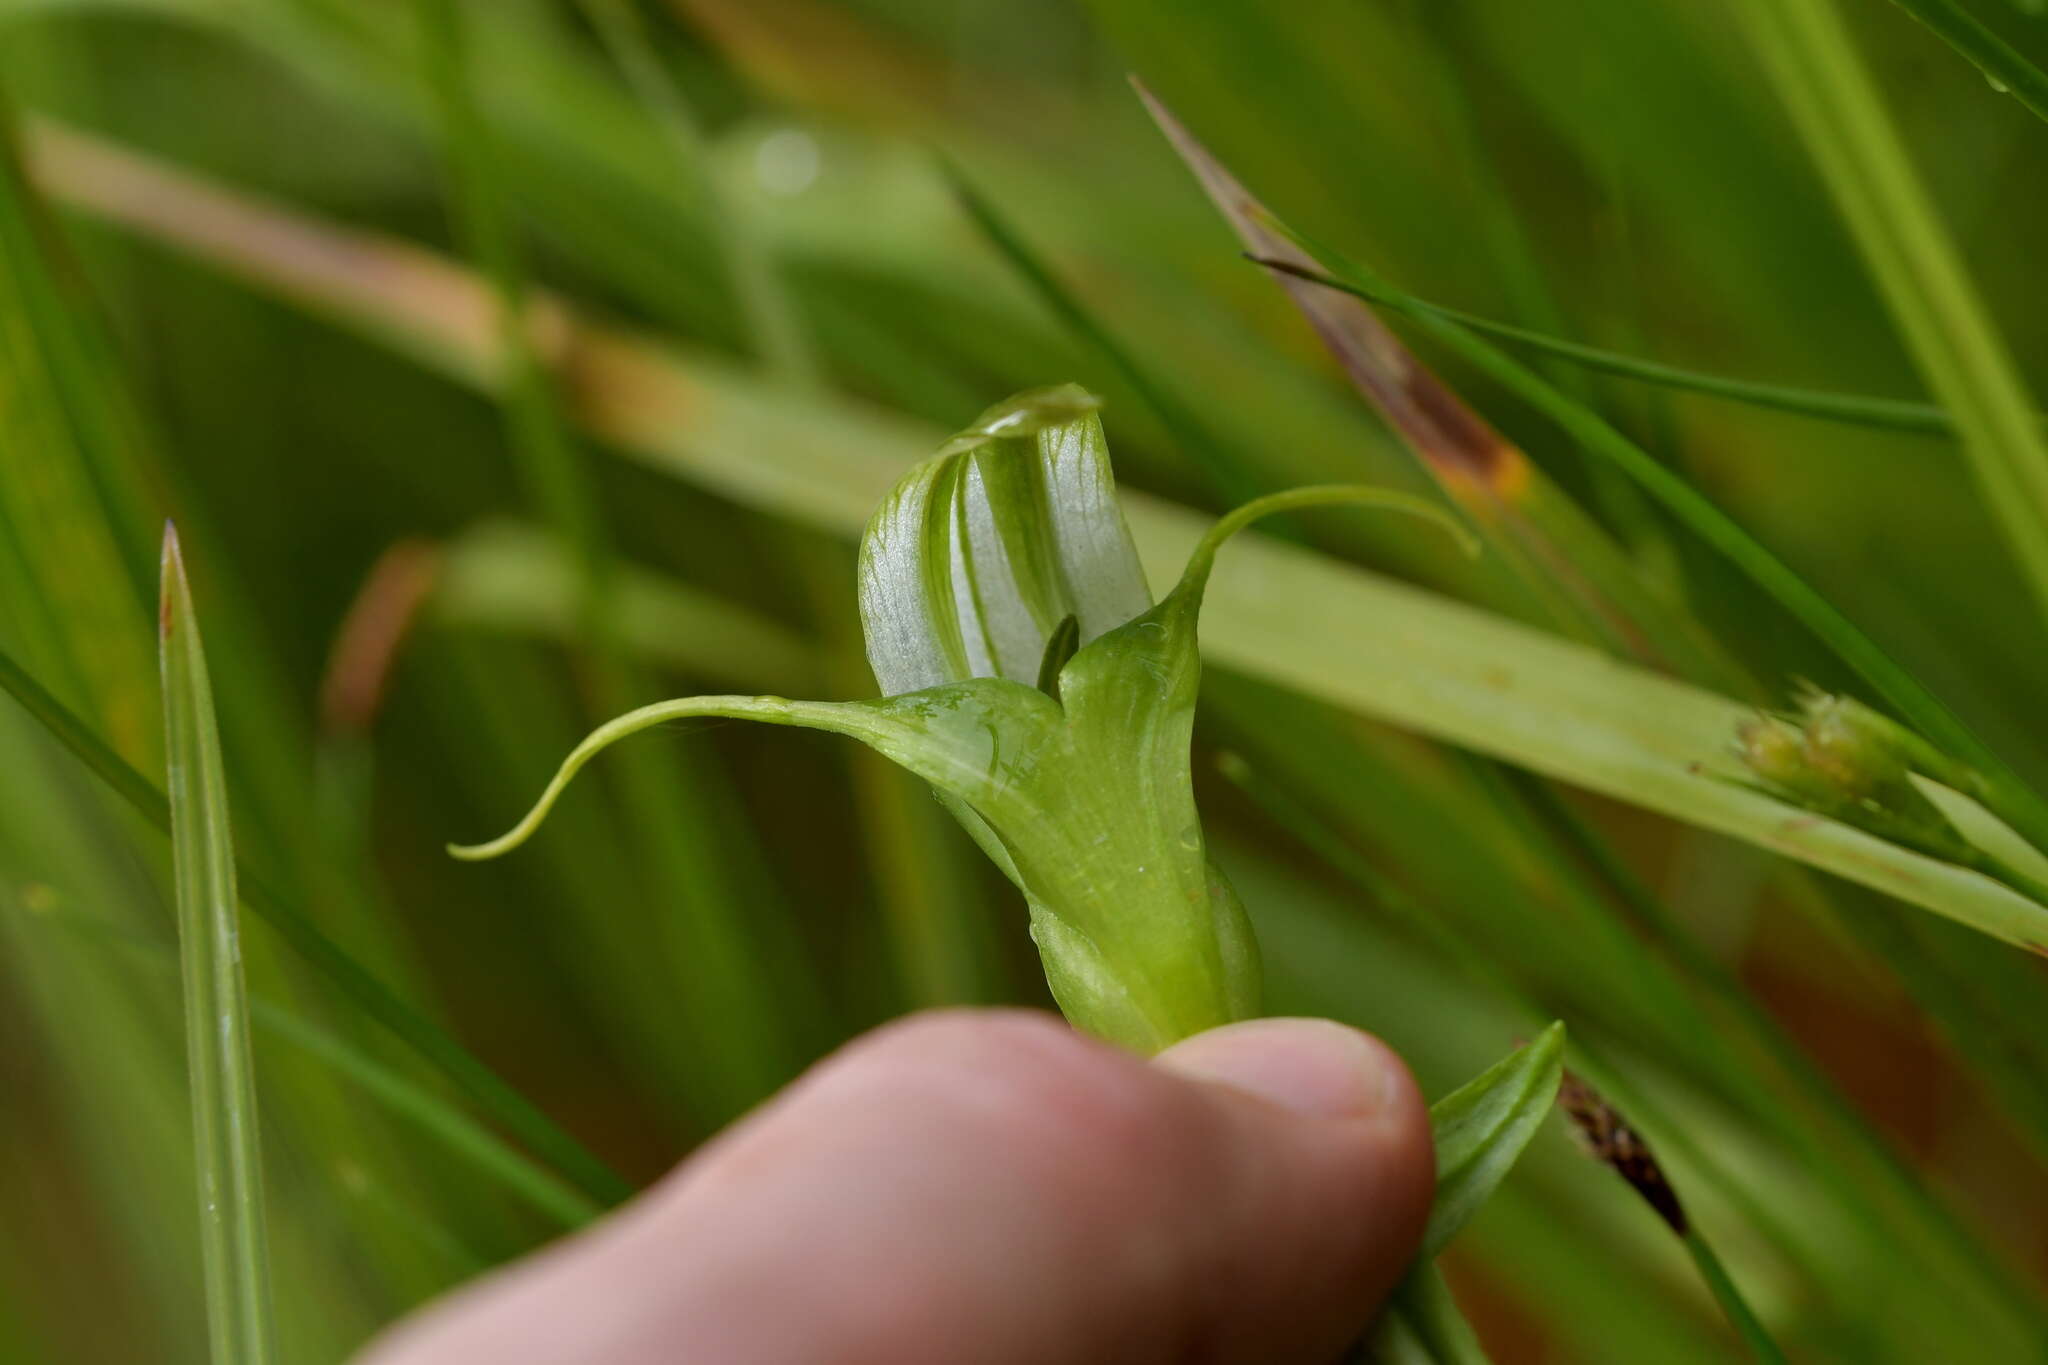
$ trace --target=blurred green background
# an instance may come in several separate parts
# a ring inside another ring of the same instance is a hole
[[[1074,379],[1099,393],[1122,480],[1199,509],[1313,480],[1433,487],[1215,215],[1128,88],[1135,71],[1280,215],[1427,299],[1645,358],[1783,383],[1906,398],[1925,392],[1836,211],[1725,5],[1704,0],[654,0],[474,0],[0,0],[0,73],[25,174],[10,174],[0,332],[0,645],[153,779],[161,772],[151,608],[161,518],[178,520],[212,660],[241,850],[277,894],[630,1181],[643,1182],[837,1041],[908,1008],[1046,997],[1015,896],[916,784],[835,739],[725,724],[678,727],[604,762],[517,858],[470,867],[441,848],[506,826],[581,733],[627,704],[697,691],[869,695],[851,588],[859,509],[846,503],[1014,389]],[[1402,1047],[1437,1094],[1554,1014],[1657,1107],[1643,1122],[1779,1340],[1805,1360],[2048,1360],[2048,1019],[2037,962],[1962,928],[1695,832],[1217,670],[1196,736],[1204,815],[1266,943],[1274,1007],[1355,1019]],[[166,848],[19,708],[0,701],[0,1361],[205,1360]],[[247,937],[284,1358],[334,1362],[411,1305],[554,1234],[585,1202],[488,1135],[502,1129],[260,924]],[[1544,370],[1734,515],[1953,705],[2025,776],[2048,779],[2040,622],[1954,442],[1769,413],[1541,361]],[[1551,1133],[1455,1252],[1452,1276],[1498,1362],[1742,1359],[1676,1245],[1627,1192]],[[2048,365],[2045,127],[1890,3],[1842,0],[1873,73],[2024,374]],[[1803,679],[1855,691],[1844,667],[1684,530],[1481,377],[1424,352],[1612,534],[1632,574],[1730,655],[1764,703]],[[1335,517],[1296,528],[1321,550],[1542,625],[1541,608],[1493,565],[1457,566],[1413,528]],[[943,154],[1153,382],[1148,393],[1024,279],[948,188]],[[488,391],[495,308],[475,262],[529,282],[545,381],[504,409]],[[2048,21],[1988,0],[1977,9],[2023,52],[2048,61]],[[578,625],[590,582],[614,601],[612,630]]]

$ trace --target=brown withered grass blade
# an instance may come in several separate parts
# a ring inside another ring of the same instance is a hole
[[[1348,376],[1446,493],[1475,522],[1489,549],[1565,632],[1655,667],[1721,686],[1738,686],[1739,680],[1697,627],[1640,577],[1624,550],[1542,472],[1527,455],[1450,390],[1361,299],[1319,287],[1290,271],[1320,274],[1319,265],[1276,227],[1262,205],[1142,82],[1132,82],[1162,132],[1238,236],[1249,257],[1277,268],[1271,271]]]

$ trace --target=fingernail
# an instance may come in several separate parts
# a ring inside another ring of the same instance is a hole
[[[1310,1019],[1263,1019],[1230,1025],[1190,1038],[1158,1055],[1156,1063],[1179,1074],[1229,1086],[1305,1116],[1332,1118],[1367,1118],[1386,1110],[1407,1081],[1404,1067],[1390,1050],[1366,1034],[1331,1021]]]

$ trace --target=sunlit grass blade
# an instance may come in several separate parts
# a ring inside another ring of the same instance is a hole
[[[164,544],[161,631],[166,760],[200,1216],[213,1359],[224,1365],[266,1365],[277,1358],[255,1077],[240,945],[240,908],[226,784],[202,644],[175,531],[167,527]]]
[[[1991,513],[2042,610],[2048,613],[2048,443],[2019,372],[1940,217],[1832,0],[1746,0],[1739,8],[1781,98],[1859,246],[1905,342],[1937,399],[1951,412]]]
[[[633,1189],[440,1028],[408,1006],[245,865],[237,868],[237,885],[244,902],[360,1009],[452,1079],[488,1114],[592,1197],[608,1204],[624,1199]],[[154,827],[169,834],[172,820],[167,797],[109,747],[71,711],[4,652],[0,650],[0,687],[73,755]]]

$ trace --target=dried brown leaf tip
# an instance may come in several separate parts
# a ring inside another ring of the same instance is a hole
[[[1647,1143],[1597,1091],[1570,1070],[1565,1071],[1557,1101],[1572,1122],[1577,1139],[1588,1154],[1617,1172],[1659,1215],[1682,1238],[1688,1227],[1685,1211]]]
[[[1466,502],[1515,502],[1527,494],[1533,476],[1526,456],[1445,386],[1364,302],[1326,286],[1315,261],[1277,228],[1265,208],[1141,81],[1132,82],[1159,127],[1238,236],[1247,255],[1280,275],[1281,284],[1354,384],[1453,495]]]

